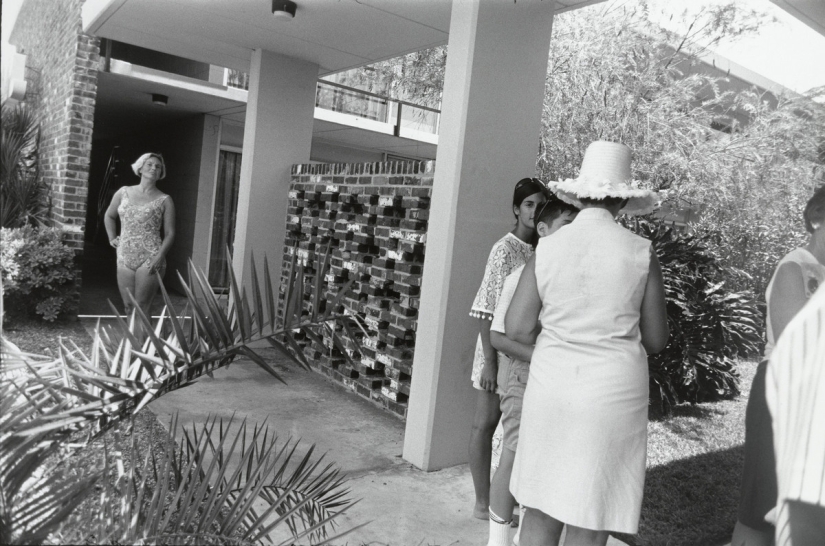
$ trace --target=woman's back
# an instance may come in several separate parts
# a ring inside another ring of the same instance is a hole
[[[538,289],[543,303],[540,319],[543,328],[538,344],[570,343],[584,350],[587,346],[599,350],[631,350],[635,357],[641,349],[639,326],[640,311],[650,264],[650,242],[617,225],[608,210],[594,208],[582,211],[573,223],[558,231],[554,236],[542,240],[536,251],[536,273]]]

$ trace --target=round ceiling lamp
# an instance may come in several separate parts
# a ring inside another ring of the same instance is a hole
[[[152,96],[152,100],[153,104],[157,105],[166,106],[168,103],[168,96],[161,94],[157,94],[153,93]]]
[[[290,20],[294,18],[297,10],[297,4],[290,0],[272,0],[272,12],[274,17],[281,20]]]

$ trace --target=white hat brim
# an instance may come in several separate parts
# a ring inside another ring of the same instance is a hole
[[[657,208],[660,204],[659,194],[651,190],[634,187],[639,183],[635,180],[630,184],[623,183],[618,185],[612,184],[608,181],[596,182],[580,178],[548,183],[548,187],[563,201],[579,208],[583,208],[581,198],[597,199],[614,198],[628,199],[627,204],[621,209],[620,214],[637,215],[648,214]]]

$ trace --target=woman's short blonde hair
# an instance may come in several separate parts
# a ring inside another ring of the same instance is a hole
[[[166,172],[165,162],[161,154],[157,153],[145,153],[138,158],[136,162],[131,165],[133,171],[137,176],[141,176],[140,172],[143,166],[148,159],[153,157],[159,160],[161,164],[161,173],[158,179],[160,180],[165,178]]]

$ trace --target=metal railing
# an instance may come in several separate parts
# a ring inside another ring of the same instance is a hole
[[[402,128],[415,130],[437,135],[440,118],[440,110],[411,103],[406,101],[393,99],[377,94],[325,80],[319,80],[316,89],[316,107],[377,121],[393,125],[395,136],[399,136]]]
[[[437,134],[440,120],[440,110],[433,108],[414,104],[406,101],[389,98],[385,96],[325,80],[319,80],[317,84],[315,105],[319,108],[393,125],[394,136],[400,136],[402,128],[433,134]],[[224,80],[225,85],[242,89],[249,89],[249,76],[244,72],[226,68]]]

